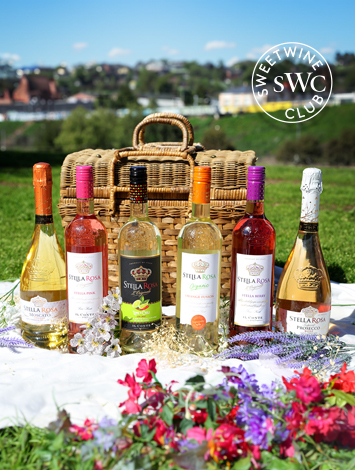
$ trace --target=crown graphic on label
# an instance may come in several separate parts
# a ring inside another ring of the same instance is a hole
[[[130,272],[136,281],[146,281],[151,274],[152,274],[152,270],[148,268],[145,268],[142,266],[139,267],[134,269],[133,268]]]
[[[308,266],[305,268],[298,268],[295,272],[294,276],[297,282],[299,288],[303,290],[316,290],[319,286],[323,275],[321,270],[312,266]]]
[[[37,307],[42,307],[47,301],[46,299],[39,296],[38,296],[31,298],[31,303]]]
[[[76,264],[75,267],[77,268],[78,272],[82,274],[86,274],[89,273],[93,266],[93,264],[84,261],[84,260],[81,262]]]
[[[255,262],[254,263],[246,267],[246,268],[251,276],[259,276],[264,269],[264,266],[260,265]]]
[[[201,259],[192,263],[192,266],[196,273],[204,273],[207,269],[209,267],[209,263],[201,260]]]
[[[317,309],[311,306],[304,308],[300,312],[304,314],[306,318],[314,318],[317,313],[318,315],[319,311]]]

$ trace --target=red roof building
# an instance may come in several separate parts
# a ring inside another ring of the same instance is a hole
[[[53,79],[49,79],[48,77],[39,75],[31,75],[27,76],[23,75],[21,79],[19,84],[17,88],[13,93],[13,100],[15,101],[22,102],[26,104],[30,103],[31,99],[36,98],[39,100],[55,100],[60,98],[59,94],[57,91],[55,83]]]

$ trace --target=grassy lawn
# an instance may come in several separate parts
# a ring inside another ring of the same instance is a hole
[[[212,117],[200,118],[195,117],[190,119],[195,131],[195,142],[201,142],[206,131],[213,126],[219,125],[225,132],[236,149],[243,151],[251,149],[255,151],[257,156],[274,155],[276,150],[283,141],[290,139],[295,139],[301,135],[306,134],[311,134],[320,139],[323,143],[328,141],[333,138],[338,138],[344,129],[354,128],[355,116],[355,105],[351,103],[340,106],[326,106],[316,118],[296,125],[285,125],[285,123],[272,119],[263,112],[251,114],[242,114],[234,116],[226,116],[216,121]],[[271,114],[278,118],[283,118],[285,111],[278,111]]]
[[[0,167],[0,194],[1,202],[0,209],[1,263],[0,280],[19,277],[30,242],[34,226],[34,193],[32,183],[32,164],[39,161],[49,161],[53,166],[53,199],[54,221],[60,243],[64,248],[64,235],[56,205],[59,201],[60,179],[60,165],[64,159],[64,155],[19,154],[8,152],[5,160],[7,167]],[[324,255],[332,281],[355,283],[354,243],[355,235],[355,188],[353,183],[355,179],[355,168],[322,168],[324,190],[321,196],[320,227],[319,234]],[[265,201],[266,215],[273,224],[277,233],[276,252],[276,265],[283,266],[286,261],[294,242],[297,232],[300,214],[301,198],[300,186],[303,168],[291,166],[267,166],[266,171],[267,179]]]

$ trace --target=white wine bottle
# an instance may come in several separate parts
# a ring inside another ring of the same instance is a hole
[[[178,331],[185,333],[187,343],[195,352],[208,353],[214,350],[218,344],[219,307],[221,268],[222,237],[219,229],[210,217],[210,195],[211,167],[195,167],[194,174],[192,204],[192,217],[181,229],[178,238],[177,292],[176,297],[176,326]]]
[[[22,270],[20,286],[21,320],[21,330],[23,338],[39,347],[47,349],[61,349],[65,351],[67,347],[68,320],[67,313],[66,276],[64,256],[55,231],[52,212],[52,179],[51,168],[48,163],[36,163],[33,168],[33,181],[35,193],[35,227],[30,247]]]
[[[145,166],[132,166],[130,170],[130,217],[120,230],[118,240],[119,285],[122,298],[120,323],[121,327],[120,342],[122,350],[126,353],[137,353],[142,352],[146,341],[161,324],[162,294],[161,258],[161,237],[159,229],[148,217],[147,194],[147,172]]]
[[[308,168],[304,170],[301,188],[302,194],[302,208],[298,234],[295,243],[282,272],[278,285],[276,300],[276,330],[290,332],[298,334],[328,334],[331,309],[331,290],[329,276],[322,252],[318,234],[319,195],[322,191],[322,175],[321,170],[314,168]]]

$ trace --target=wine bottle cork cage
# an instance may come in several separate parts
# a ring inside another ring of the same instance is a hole
[[[138,165],[147,167],[148,189],[148,212],[151,219],[161,231],[162,239],[162,267],[163,305],[175,305],[177,257],[177,239],[180,229],[191,215],[193,172],[195,166],[211,166],[211,217],[221,231],[223,239],[221,285],[221,295],[229,296],[230,282],[231,252],[232,232],[237,222],[245,213],[247,190],[247,174],[249,166],[255,165],[256,160],[255,153],[251,150],[243,152],[239,151],[207,150],[201,145],[194,142],[194,135],[192,125],[184,116],[168,113],[161,113],[148,116],[134,128],[132,146],[117,150],[87,149],[70,154],[64,160],[61,171],[61,182],[59,210],[64,228],[76,214],[76,166],[81,165],[89,165],[93,166],[95,212],[108,231],[109,288],[118,286],[118,261],[117,240],[119,229],[127,220],[130,214],[129,187],[129,174],[131,166]],[[147,125],[167,124],[180,127],[183,137],[182,142],[166,142],[144,143],[144,132]]]

